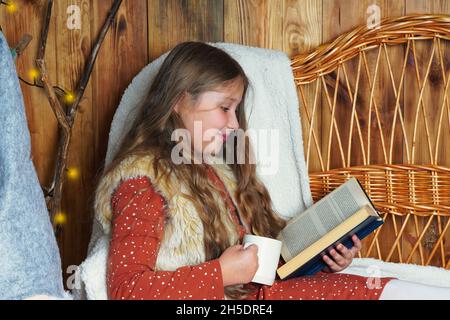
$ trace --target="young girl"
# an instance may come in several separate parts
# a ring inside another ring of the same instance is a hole
[[[272,210],[269,193],[256,176],[249,140],[245,135],[242,151],[232,133],[237,130],[247,130],[244,109],[248,80],[240,65],[225,52],[203,43],[187,42],[176,46],[166,58],[149,91],[139,116],[123,142],[117,155],[102,177],[96,193],[96,212],[104,223],[111,223],[112,229],[107,272],[107,286],[109,298],[116,299],[378,299],[390,278],[381,278],[375,287],[367,286],[367,278],[335,272],[345,269],[361,247],[361,242],[354,236],[354,247],[350,250],[341,245],[324,258],[328,267],[317,275],[276,282],[271,287],[250,283],[258,267],[257,247],[253,245],[244,250],[241,241],[245,233],[275,238],[286,223]],[[185,133],[182,146],[173,135],[181,130]],[[226,158],[227,165],[210,159]]]

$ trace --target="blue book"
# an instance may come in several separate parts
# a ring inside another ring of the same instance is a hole
[[[322,257],[339,243],[341,243],[350,249],[353,245],[352,236],[356,235],[362,240],[376,229],[383,224],[383,220],[378,213],[370,199],[356,178],[352,178],[343,184],[299,215],[290,220],[286,226],[280,233],[278,239],[283,242],[281,254],[286,263],[276,270],[281,280],[301,276],[313,275],[327,266]]]

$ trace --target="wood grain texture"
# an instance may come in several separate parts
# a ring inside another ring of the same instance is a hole
[[[323,42],[322,29],[322,1],[316,0],[301,1],[291,0],[284,1],[283,36],[283,50],[290,56],[298,54],[310,52]],[[321,166],[318,155],[320,151],[314,147],[308,148],[308,144],[314,145],[314,141],[308,139],[310,128],[308,118],[312,117],[313,128],[319,143],[322,139],[320,126],[314,125],[322,122],[321,117],[322,99],[315,99],[316,84],[305,85],[303,92],[298,91],[299,101],[299,110],[302,123],[302,136],[305,140],[303,145],[311,151],[307,156],[309,172],[313,172],[321,170]]]
[[[93,120],[96,128],[93,149],[95,153],[94,161],[97,174],[102,171],[107,148],[108,137],[111,123],[117,107],[125,90],[135,75],[148,64],[147,4],[146,0],[123,1],[115,20],[105,38],[92,74],[93,98],[95,105],[93,112]],[[95,38],[100,30],[114,0],[106,0],[104,1],[94,1],[92,17],[91,38]]]
[[[225,42],[265,48],[283,50],[283,29],[284,1],[256,0],[246,1],[248,0],[224,0],[224,38]]]
[[[290,56],[298,54],[310,52],[311,51],[322,43],[323,43],[322,24],[322,17],[323,5],[321,0],[306,0],[302,1],[294,0],[284,0],[284,5],[283,28],[282,32],[283,40],[283,50]]]
[[[223,0],[148,0],[148,42],[149,60],[152,61],[181,42],[188,41],[194,41],[217,42],[223,41]]]
[[[67,217],[66,223],[58,234],[58,242],[62,253],[63,271],[67,270],[68,266],[77,264],[86,255],[87,238],[81,234],[89,234],[89,224],[88,217],[85,213],[90,210],[86,200],[91,192],[94,153],[92,147],[95,128],[92,119],[92,84],[88,83],[76,117],[72,131],[72,138],[69,150],[68,163],[68,169],[77,170],[78,175],[72,179],[67,174],[62,196],[61,210]],[[61,0],[55,2],[53,14],[55,18],[56,38],[56,50],[55,54],[57,73],[56,83],[68,92],[74,92],[83,72],[84,66],[91,49],[91,26],[90,21],[91,3],[87,0]],[[81,20],[81,29],[69,29],[67,24],[69,16],[67,10],[70,5],[75,5],[80,8]],[[64,276],[68,275],[64,271]]]
[[[433,45],[431,41],[415,41],[417,58],[416,62],[411,55],[409,56],[410,60],[408,64],[408,73],[406,79],[406,86],[411,89],[406,96],[406,103],[405,116],[407,117],[408,129],[412,132],[415,120],[415,112],[419,99],[420,84],[417,79],[416,75],[415,61],[418,66],[420,82],[425,85],[424,92],[423,101],[428,102],[424,104],[423,107],[429,128],[428,133],[424,121],[424,114],[421,108],[417,125],[415,159],[415,163],[435,163],[434,159],[438,129],[439,117],[443,102],[444,82],[444,77],[449,77],[450,63],[450,59],[444,52],[449,49],[448,41],[440,41],[440,48],[436,42],[432,60]],[[450,1],[416,0],[406,0],[406,14],[419,13],[439,13],[450,14]],[[439,150],[436,163],[450,165],[450,153],[449,142],[441,138],[439,145]],[[441,133],[450,130],[448,121],[444,121]],[[432,155],[430,156],[429,146],[427,136],[428,135],[431,142]],[[427,79],[425,77],[430,59],[431,64]],[[429,102],[436,102],[431,104]],[[441,63],[442,58],[443,66]]]
[[[416,61],[410,53],[408,64],[408,71],[405,81],[405,119],[408,132],[413,136],[416,119],[416,110],[418,106],[420,111],[417,120],[417,125],[414,155],[414,163],[433,163],[450,166],[450,142],[446,139],[442,139],[442,135],[448,135],[450,131],[450,121],[445,111],[441,129],[441,138],[438,145],[436,145],[441,109],[443,105],[444,78],[450,78],[450,60],[448,55],[438,53],[440,49],[436,42],[433,52],[433,45],[431,41],[415,41]],[[406,0],[406,14],[425,13],[450,14],[450,2],[443,0]],[[436,232],[440,231],[449,218],[435,218],[430,226],[430,231],[426,233],[423,241],[425,258],[429,255],[436,239]],[[439,247],[432,260],[435,265],[440,265],[443,257],[448,260],[450,253],[450,236],[446,236],[445,245]],[[441,41],[440,46],[442,52],[448,52],[449,48],[448,41]],[[413,240],[417,238],[417,234],[413,228],[408,228],[407,232]],[[422,83],[424,85],[423,96],[423,106],[419,100],[419,94]],[[404,242],[405,249],[411,248],[410,243]],[[419,261],[419,255],[415,253],[413,261]],[[439,151],[436,159],[434,158],[436,147]],[[431,60],[431,65],[427,76],[427,67]],[[416,65],[419,75],[419,82],[416,75]],[[420,221],[419,226],[425,225],[425,221]],[[412,138],[409,145],[411,150]],[[450,97],[448,90],[446,94]]]

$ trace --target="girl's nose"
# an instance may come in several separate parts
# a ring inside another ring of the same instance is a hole
[[[233,113],[229,113],[231,114],[229,118],[228,124],[228,128],[232,129],[233,130],[237,130],[239,127],[239,123],[235,114]]]

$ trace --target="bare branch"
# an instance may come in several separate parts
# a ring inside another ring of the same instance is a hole
[[[57,97],[53,87],[49,83],[46,69],[44,60],[39,60],[39,58],[36,62],[39,70],[42,84],[53,111],[57,119],[59,124],[65,131],[69,131],[71,129],[63,108]]]
[[[111,25],[114,20],[120,6],[123,0],[115,0],[113,4],[105,22],[102,27],[95,44],[87,61],[83,74],[76,91],[76,97],[74,102],[71,107],[70,114],[70,123],[74,123],[75,116],[78,109],[79,104],[83,96],[93,68],[95,62],[101,46],[106,35]]]
[[[115,0],[90,54],[88,58],[81,78],[76,91],[76,97],[74,103],[72,104],[68,113],[64,112],[60,100],[57,99],[57,92],[54,87],[50,86],[45,67],[45,47],[48,35],[49,25],[51,18],[53,0],[48,0],[45,22],[42,31],[37,63],[41,73],[41,77],[43,85],[50,103],[62,130],[58,142],[58,151],[54,178],[47,199],[47,203],[55,229],[54,216],[60,208],[62,196],[62,190],[66,174],[68,153],[71,139],[72,130],[78,108],[83,96],[101,46],[123,0]],[[67,92],[63,91],[58,94]]]
[[[14,49],[18,57],[19,56],[20,56],[32,40],[32,36],[28,34],[25,34],[19,42],[15,47]]]
[[[36,64],[40,73],[40,79],[31,83],[19,77],[21,81],[30,86],[43,88],[52,109],[58,122],[60,131],[59,133],[56,164],[53,180],[50,188],[42,187],[55,231],[59,227],[55,225],[54,218],[61,205],[62,192],[67,164],[68,153],[72,134],[72,129],[78,109],[79,105],[83,98],[84,92],[88,82],[101,46],[108,31],[116,15],[123,0],[115,0],[104,23],[86,63],[83,73],[76,90],[76,99],[67,113],[63,107],[62,98],[66,96],[67,92],[59,87],[51,85],[51,81],[48,76],[45,61],[45,54],[51,18],[52,16],[53,0],[47,0],[47,5],[39,42]],[[28,37],[23,39],[16,48],[17,53],[20,54],[28,44],[30,39]],[[1,0],[1,4],[10,5]]]
[[[48,0],[47,3],[46,13],[43,27],[41,33],[40,41],[39,45],[39,49],[38,53],[37,60],[44,60],[45,56],[45,52],[47,41],[49,31],[49,27],[52,13],[53,1],[54,0]]]
[[[53,192],[49,207],[50,211],[50,215],[53,222],[53,226],[55,227],[54,221],[53,219],[55,215],[59,210],[61,205],[62,195],[62,191],[66,175],[65,174],[67,163],[68,153],[72,135],[72,130],[61,130],[58,142],[58,150],[56,166],[53,184],[54,186],[52,190]]]

